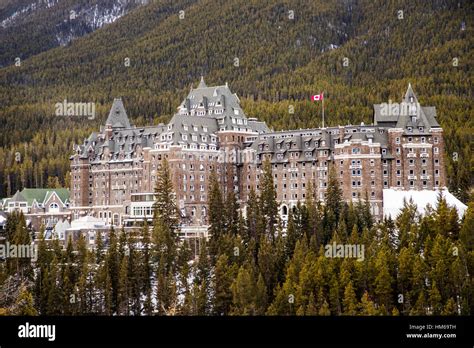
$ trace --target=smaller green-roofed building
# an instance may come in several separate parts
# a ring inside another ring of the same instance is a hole
[[[10,213],[21,211],[24,214],[28,224],[31,224],[31,228],[36,232],[40,230],[41,224],[48,228],[53,227],[59,221],[67,220],[70,221],[69,202],[69,190],[64,188],[59,188],[55,189],[49,188],[26,188],[21,191],[17,191],[11,198],[4,199],[2,203],[3,212]]]

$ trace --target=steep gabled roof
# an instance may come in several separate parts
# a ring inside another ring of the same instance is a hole
[[[50,197],[53,192],[57,194],[57,195],[65,205],[69,198],[69,190],[64,188],[54,189],[49,188],[45,189],[39,188],[24,188],[21,192],[17,192],[12,199],[16,197],[16,201],[27,201],[30,207],[33,203],[35,201],[42,204]]]
[[[27,201],[27,197],[26,199],[19,190],[18,190],[9,201],[12,202],[25,202]]]
[[[131,128],[131,126],[123,104],[121,98],[115,98],[110,111],[108,117],[106,121],[106,125],[110,125],[114,128]]]

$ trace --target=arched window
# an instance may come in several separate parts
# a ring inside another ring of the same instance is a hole
[[[49,206],[49,212],[59,212],[59,205],[56,203],[51,203]]]
[[[287,214],[288,216],[288,207],[285,205],[283,205],[282,208],[282,215],[286,216]]]

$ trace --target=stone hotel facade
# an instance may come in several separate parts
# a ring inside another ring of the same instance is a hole
[[[137,128],[131,125],[121,99],[115,99],[105,125],[99,132],[91,134],[82,145],[75,146],[71,161],[71,208],[73,220],[85,215],[94,216],[116,226],[130,226],[145,219],[151,220],[157,171],[163,158],[167,158],[172,172],[177,201],[181,214],[184,235],[191,237],[199,233],[206,235],[208,208],[208,189],[210,173],[215,168],[224,190],[234,190],[243,210],[251,187],[258,192],[262,163],[266,160],[271,161],[281,216],[285,222],[289,209],[300,200],[304,200],[308,183],[312,181],[317,197],[323,201],[327,185],[329,166],[334,165],[346,200],[369,199],[373,214],[380,218],[383,213],[383,189],[392,188],[403,190],[431,190],[447,186],[444,168],[444,143],[442,130],[436,119],[435,107],[421,107],[410,85],[399,107],[384,104],[374,105],[373,125],[355,125],[275,132],[269,129],[264,122],[246,116],[240,105],[239,98],[229,90],[228,85],[208,87],[202,78],[197,88],[192,88],[169,123]]]

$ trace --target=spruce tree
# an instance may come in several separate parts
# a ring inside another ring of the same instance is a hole
[[[354,289],[352,283],[352,281],[350,281],[345,288],[344,292],[343,305],[343,314],[352,316],[357,315],[357,311],[358,305]]]
[[[16,299],[14,315],[25,316],[34,316],[38,315],[38,313],[36,309],[35,309],[33,297],[32,295],[25,286],[22,286],[19,292],[18,298]]]
[[[210,241],[209,250],[212,257],[214,260],[218,253],[219,243],[220,238],[224,231],[224,223],[222,214],[223,202],[222,194],[216,171],[214,167],[210,174],[209,191],[209,215],[208,213],[209,222],[208,220],[209,225],[208,232],[210,236]]]
[[[237,265],[233,262],[230,266],[228,256],[223,254],[217,260],[215,268],[213,285],[214,289],[213,306],[213,314],[218,316],[223,315],[229,315],[233,297],[231,287],[234,280],[237,274]]]
[[[273,175],[270,161],[266,160],[263,164],[263,171],[261,175],[260,186],[260,196],[259,200],[261,208],[262,216],[263,220],[265,224],[265,231],[270,237],[273,242],[276,238],[277,226],[279,222],[278,208],[278,204],[276,200],[276,193],[274,185]]]

